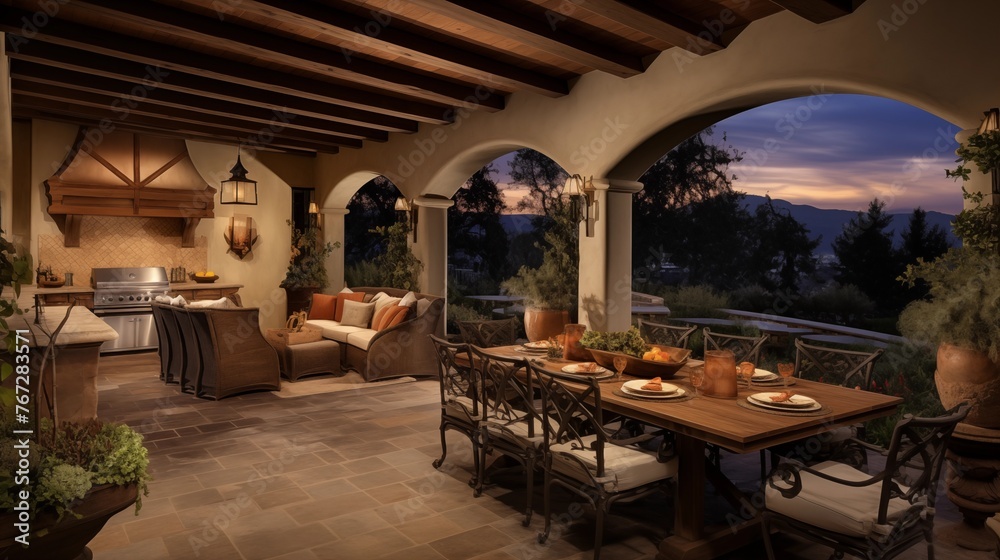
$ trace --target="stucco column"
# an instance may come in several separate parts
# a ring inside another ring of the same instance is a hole
[[[418,212],[417,229],[417,242],[412,244],[412,249],[417,258],[424,264],[420,277],[420,288],[422,292],[443,296],[447,296],[447,209],[454,205],[454,200],[433,196],[420,196],[414,200],[414,210]]]
[[[345,208],[321,208],[323,221],[321,225],[324,241],[335,244],[340,242],[340,248],[335,249],[325,262],[329,283],[328,291],[334,293],[340,291],[345,285],[344,275],[345,233],[345,215],[350,212]]]
[[[617,331],[627,330],[631,323],[631,247],[632,195],[642,189],[642,184],[634,181],[595,178],[593,182],[596,192],[599,217],[595,224],[593,237],[586,237],[586,223],[581,224],[579,247],[580,258],[579,291],[579,321],[592,330]]]
[[[7,235],[11,235],[13,179],[12,128],[12,112],[9,67],[9,61],[5,51],[6,45],[5,34],[0,32],[0,228],[5,231]]]

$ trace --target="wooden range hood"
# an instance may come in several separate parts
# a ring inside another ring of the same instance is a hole
[[[181,139],[139,135],[124,131],[115,131],[105,134],[99,128],[81,128],[73,147],[57,172],[45,182],[49,214],[55,218],[63,233],[65,247],[79,247],[82,218],[87,215],[101,216],[178,218],[183,221],[182,247],[194,247],[194,230],[202,218],[213,218],[215,189],[207,184],[195,168],[187,151],[186,143]]]

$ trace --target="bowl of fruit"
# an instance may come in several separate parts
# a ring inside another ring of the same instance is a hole
[[[659,377],[663,379],[672,378],[687,362],[691,352],[687,349],[647,343],[640,336],[637,329],[633,327],[628,331],[608,333],[588,331],[581,340],[581,344],[589,350],[595,362],[604,367],[614,370],[614,357],[624,356],[626,360],[625,372],[637,377]]]
[[[212,283],[216,281],[219,277],[214,272],[209,270],[210,271],[201,271],[191,274],[191,278],[197,283]]]

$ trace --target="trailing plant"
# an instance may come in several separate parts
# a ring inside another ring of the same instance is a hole
[[[290,260],[285,277],[280,286],[284,288],[292,288],[317,287],[324,290],[328,284],[328,279],[325,264],[326,259],[332,254],[333,250],[340,247],[340,243],[321,242],[321,231],[315,224],[311,224],[303,230],[296,229],[292,221],[288,219],[287,224],[292,227]]]
[[[378,227],[370,231],[382,237],[385,250],[372,261],[379,274],[376,283],[369,285],[392,287],[414,291],[419,291],[419,275],[423,268],[423,264],[413,253],[408,242],[409,226],[404,220],[387,227]]]
[[[961,143],[955,153],[960,157],[957,161],[958,165],[955,169],[947,170],[945,176],[968,181],[972,170],[966,165],[973,164],[983,174],[989,173],[1000,166],[1000,129],[974,134]]]

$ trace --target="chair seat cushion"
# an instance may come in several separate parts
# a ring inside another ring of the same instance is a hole
[[[449,399],[446,403],[444,409],[446,416],[453,418],[461,422],[472,425],[478,422],[478,415],[472,415],[473,405],[473,401],[469,397],[459,396]]]
[[[607,491],[619,492],[635,488],[658,481],[674,477],[678,471],[676,457],[664,463],[657,462],[656,453],[633,446],[623,446],[608,444],[604,446],[605,475],[604,484]],[[589,483],[597,468],[596,452],[588,448],[597,439],[596,434],[582,438],[585,449],[578,449],[579,444],[574,446],[572,442],[550,445],[550,451],[553,455],[552,463],[553,469],[574,479]],[[567,455],[573,456],[587,466],[589,473],[584,471],[581,464]]]
[[[793,498],[784,498],[776,488],[766,485],[765,498],[767,509],[791,518],[834,532],[860,537],[870,535],[876,526],[881,489],[881,482],[863,487],[850,487],[820,478],[810,473],[801,472],[802,490]],[[870,475],[842,463],[827,461],[810,468],[844,480],[861,481],[869,479]],[[892,521],[909,507],[909,503],[900,498],[892,498],[888,508],[888,521]]]
[[[378,332],[374,330],[365,328],[366,329],[357,329],[347,334],[346,339],[347,343],[351,345],[364,350],[368,350],[372,339],[373,339]]]
[[[497,419],[486,419],[486,427],[488,432],[492,438],[509,441],[515,445],[526,448],[535,448],[540,447],[543,443],[542,421],[537,418],[532,418],[533,425],[533,435],[529,437],[529,425],[526,417],[515,421],[507,422]]]

